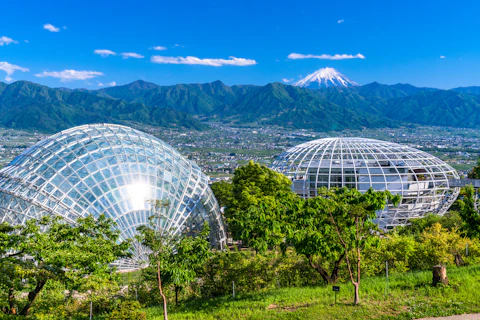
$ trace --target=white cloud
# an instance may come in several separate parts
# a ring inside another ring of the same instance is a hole
[[[292,53],[288,55],[288,58],[293,60],[300,59],[313,59],[334,60],[355,59],[365,59],[365,56],[359,53],[355,55],[347,54],[338,54],[332,55],[324,54],[320,55],[304,54]]]
[[[110,82],[106,84],[105,84],[101,82],[97,81],[99,87],[103,87],[105,86],[112,87],[117,85],[115,81]]]
[[[45,72],[39,74],[35,74],[36,77],[42,77],[40,78],[49,77],[60,78],[61,82],[65,82],[77,80],[85,80],[94,78],[98,76],[101,76],[105,75],[101,72],[93,71],[87,71],[67,70],[62,70],[64,71],[54,72],[56,71],[52,72],[43,71]]]
[[[151,56],[151,62],[161,64],[176,64],[195,65],[199,65],[214,66],[216,67],[228,65],[235,66],[244,66],[255,65],[258,63],[254,60],[242,58],[238,58],[231,56],[227,59],[211,59],[209,58],[203,59],[196,57],[191,56],[183,57],[161,56]]]
[[[11,77],[15,71],[29,72],[30,70],[27,68],[19,67],[21,66],[11,64],[7,62],[0,62],[0,70],[1,70],[5,71],[7,75],[6,74],[5,80],[9,82],[14,80]]]
[[[441,54],[440,59],[445,59],[446,57],[442,55]]]
[[[137,53],[131,52],[124,52],[126,53],[121,53],[122,57],[125,59],[131,58],[135,58],[139,59],[144,58],[144,56]]]
[[[339,20],[338,19],[337,23],[340,24],[345,22],[345,20],[343,19]]]
[[[167,50],[167,47],[163,46],[154,46],[153,49],[154,50],[160,51]]]
[[[110,50],[104,49],[96,49],[98,50],[94,50],[94,54],[97,54],[103,57],[106,57],[110,55],[116,55],[116,53]]]
[[[292,82],[293,80],[293,78],[290,79],[284,78],[281,80],[286,83]]]
[[[8,45],[12,43],[14,44],[18,44],[18,41],[14,40],[11,38],[5,36],[1,36],[3,37],[0,37],[0,46]]]
[[[50,31],[51,32],[59,32],[60,30],[61,29],[54,26],[51,24],[44,24],[43,28],[46,30]]]

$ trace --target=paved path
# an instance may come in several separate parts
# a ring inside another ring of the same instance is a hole
[[[462,315],[457,315],[445,317],[427,318],[417,319],[420,320],[435,320],[433,319],[442,320],[480,320],[480,314],[464,314]]]

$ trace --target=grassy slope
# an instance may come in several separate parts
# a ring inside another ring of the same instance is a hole
[[[172,307],[169,316],[170,320],[185,319],[259,319],[263,320],[272,319],[412,319],[430,316],[441,316],[466,313],[475,313],[480,312],[480,265],[460,268],[451,267],[446,271],[450,281],[450,286],[431,287],[431,272],[410,272],[405,274],[391,275],[390,280],[390,294],[386,300],[385,293],[385,279],[381,277],[374,277],[363,279],[361,286],[361,297],[362,301],[360,306],[353,306],[353,287],[350,283],[340,284],[341,289],[337,304],[333,305],[334,295],[330,286],[326,287],[290,288],[271,290],[259,293],[240,295],[234,299],[230,297],[224,297],[212,299],[198,299],[183,303],[177,310]],[[147,309],[148,319],[163,319],[161,307]]]

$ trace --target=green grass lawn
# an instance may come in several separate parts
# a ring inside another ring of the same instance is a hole
[[[443,316],[456,314],[480,312],[480,265],[460,268],[449,267],[447,272],[450,282],[448,286],[431,287],[432,272],[412,272],[390,276],[388,297],[385,293],[385,277],[372,277],[363,279],[360,290],[361,304],[357,306],[352,305],[353,299],[353,286],[349,283],[340,284],[341,290],[337,297],[337,305],[334,304],[334,293],[331,286],[277,289],[247,294],[241,294],[234,298],[230,296],[210,299],[193,299],[189,301],[182,301],[180,306],[176,309],[171,304],[169,319],[259,319],[263,320],[272,319],[412,319],[430,316]],[[146,308],[148,319],[163,319],[162,307]]]

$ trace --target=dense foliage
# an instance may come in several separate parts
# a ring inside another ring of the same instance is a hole
[[[477,198],[475,194],[475,190],[472,186],[468,186],[463,189],[462,190],[461,194],[462,198],[458,201],[460,208],[459,212],[463,222],[462,228],[466,233],[469,237],[473,237],[480,238],[480,215],[478,209],[477,202]]]
[[[473,167],[471,171],[468,174],[468,178],[471,179],[480,179],[480,157],[477,161],[477,165]]]
[[[56,132],[82,124],[97,123],[117,123],[122,124],[139,123],[167,127],[184,127],[192,129],[203,129],[207,127],[188,114],[162,106],[153,108],[137,103],[128,103],[122,100],[100,97],[85,90],[54,89],[26,81],[18,81],[5,87],[0,94],[0,125],[11,128]]]
[[[119,243],[119,232],[112,230],[112,221],[103,215],[96,219],[92,217],[79,218],[75,226],[66,223],[58,217],[44,217],[39,220],[28,220],[26,224],[13,227],[3,223],[0,227],[0,287],[2,291],[2,311],[7,314],[16,315],[28,315],[32,306],[46,285],[50,281],[56,281],[70,290],[78,290],[93,279],[97,283],[102,279],[111,279],[114,270],[108,268],[108,264],[120,258],[128,256],[127,250],[131,244],[127,241]],[[23,294],[26,293],[26,299]]]
[[[152,201],[153,214],[149,225],[139,227],[139,236],[135,239],[151,250],[147,266],[142,270],[122,276],[123,280],[107,265],[118,258],[127,256],[128,242],[119,243],[118,233],[112,231],[112,221],[102,216],[96,220],[91,217],[79,219],[77,225],[72,226],[55,217],[27,221],[26,225],[14,227],[0,223],[0,304],[4,315],[0,317],[29,314],[38,319],[83,319],[91,312],[103,319],[146,319],[141,307],[163,305],[155,314],[166,318],[168,314],[198,300],[208,309],[210,299],[230,299],[274,289],[315,286],[320,287],[326,283],[344,286],[349,282],[354,285],[354,302],[358,304],[360,292],[365,302],[372,299],[371,293],[384,288],[383,284],[365,288],[363,284],[371,282],[372,277],[385,275],[387,266],[390,276],[402,275],[406,277],[413,272],[431,269],[435,265],[440,264],[460,269],[480,264],[480,246],[477,203],[473,188],[466,187],[454,209],[443,216],[429,215],[424,218],[411,220],[409,225],[384,233],[373,222],[377,212],[389,202],[395,204],[400,198],[387,192],[369,191],[363,194],[353,189],[319,189],[319,197],[308,199],[300,198],[290,190],[290,179],[263,166],[252,162],[236,170],[232,183],[217,183],[212,187],[224,210],[233,239],[241,240],[225,251],[210,248],[208,224],[201,232],[173,235],[159,227],[170,204],[167,200]],[[450,284],[437,289],[461,291],[455,278]],[[432,290],[428,279],[417,285],[424,290]],[[411,283],[401,283],[402,288],[413,288]]]
[[[203,119],[241,123],[257,123],[299,128],[309,128],[323,131],[397,126],[399,121],[406,123],[468,127],[479,127],[480,101],[477,88],[460,88],[452,90],[441,90],[429,88],[418,88],[407,84],[383,85],[375,82],[367,85],[346,88],[340,87],[311,90],[278,83],[271,83],[264,86],[245,85],[237,86],[228,86],[219,81],[202,84],[181,84],[170,86],[161,86],[138,80],[130,84],[93,91],[85,90],[55,89],[24,81],[19,81],[9,85],[1,83],[0,88],[0,124],[6,127],[55,131],[81,124],[97,122],[110,122],[123,123],[134,122],[169,127],[185,127],[195,129],[205,129],[204,125],[190,115],[201,115]]]
[[[284,253],[290,245],[299,253],[305,255],[312,267],[317,270],[326,282],[333,283],[337,282],[340,263],[345,259],[348,268],[350,279],[355,288],[355,303],[358,303],[358,290],[360,282],[362,251],[372,245],[378,239],[373,233],[378,229],[373,221],[376,217],[376,211],[383,209],[389,200],[396,205],[401,197],[391,195],[388,191],[376,192],[371,189],[363,194],[354,189],[320,189],[318,198],[304,199],[293,193],[290,187],[291,182],[288,178],[266,167],[251,162],[235,171],[231,186],[220,184],[214,187],[225,205],[225,216],[234,238],[241,240],[249,246],[263,252],[268,248],[280,247]],[[325,267],[327,263],[332,270],[328,272]],[[313,260],[324,261],[319,263]]]
[[[410,123],[466,127],[478,127],[480,123],[478,116],[480,108],[480,99],[478,95],[478,88],[460,88],[452,90],[442,90],[430,88],[420,88],[407,84],[385,85],[374,82],[366,85],[346,88],[337,87],[312,90],[295,87],[279,83],[273,83],[262,86],[241,85],[229,87],[219,81],[203,84],[185,84],[170,86],[162,86],[138,81],[125,86],[103,89],[97,92],[101,95],[147,105],[169,107],[188,113],[206,115],[210,118],[238,122],[258,122],[296,128],[314,128],[318,130],[339,130],[347,128],[395,126],[399,121]]]
[[[163,221],[168,218],[164,213],[170,205],[169,200],[152,200],[152,214],[149,218],[149,224],[139,226],[137,240],[151,251],[148,257],[148,266],[142,270],[142,276],[144,280],[152,284],[153,287],[157,286],[163,304],[164,320],[168,319],[167,299],[164,290],[165,286],[173,284],[175,291],[175,301],[178,305],[178,295],[180,290],[191,282],[196,278],[196,271],[208,260],[210,253],[210,245],[208,240],[210,232],[209,224],[205,224],[202,230],[199,234],[174,234],[160,227]]]

